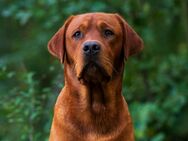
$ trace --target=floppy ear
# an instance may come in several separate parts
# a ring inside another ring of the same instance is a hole
[[[66,54],[66,49],[65,44],[66,46],[65,40],[66,42],[65,38],[66,40],[66,32],[67,28],[73,17],[72,15],[71,17],[70,17],[66,20],[64,24],[53,36],[48,43],[48,51],[54,56],[60,59],[60,62],[62,63],[64,62],[65,52]]]
[[[143,48],[144,47],[143,42],[141,38],[139,36],[132,28],[122,17],[117,14],[116,15],[122,27],[123,37],[123,42],[124,56],[126,60],[127,60],[129,56],[133,55],[141,51]]]

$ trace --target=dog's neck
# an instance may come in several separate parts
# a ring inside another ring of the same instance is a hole
[[[85,108],[90,108],[90,110],[97,113],[102,112],[108,108],[108,109],[112,108],[115,108],[117,105],[118,101],[122,99],[122,93],[121,95],[122,89],[123,67],[122,70],[118,74],[114,74],[118,76],[112,77],[112,78],[109,82],[101,83],[103,82],[96,83],[92,83],[82,84],[77,78],[73,68],[71,68],[68,64],[65,68],[67,69],[65,70],[64,71],[65,75],[63,76],[66,76],[65,81],[65,87],[67,86],[71,86],[71,89],[69,90],[72,95],[72,96],[76,96],[78,101],[82,103],[82,105],[85,105]],[[115,111],[114,109],[112,110]]]
[[[71,111],[70,118],[69,116],[67,112],[66,116],[70,119],[70,123],[72,121],[80,121],[80,125],[84,126],[81,129],[78,125],[78,127],[74,127],[75,129],[80,130],[80,133],[94,131],[98,133],[109,133],[117,129],[120,121],[124,121],[126,116],[124,114],[128,112],[129,111],[122,111],[122,109],[125,109],[125,102],[122,95],[122,84],[123,66],[121,71],[122,72],[120,72],[108,82],[107,83],[87,84],[82,84],[76,77],[76,75],[73,69],[68,65],[65,67],[64,74],[66,76],[65,81],[65,85],[64,90],[65,90],[64,94],[68,95],[70,95],[66,97],[71,97],[71,98],[64,101],[65,102],[65,106],[70,105],[71,105],[71,107],[67,107],[65,108],[70,108],[69,111]],[[72,125],[76,126],[79,124],[75,123],[71,123]],[[113,121],[113,126],[108,123],[112,123]],[[70,102],[67,105],[66,102]],[[77,115],[73,117],[71,115]]]

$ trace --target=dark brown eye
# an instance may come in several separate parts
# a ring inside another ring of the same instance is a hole
[[[104,35],[105,37],[109,37],[114,35],[113,31],[112,31],[108,29],[107,29],[105,30],[104,31]]]
[[[82,37],[82,32],[81,31],[77,31],[73,34],[73,38],[78,39]]]

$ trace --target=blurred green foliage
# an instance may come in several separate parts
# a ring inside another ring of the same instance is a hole
[[[137,56],[129,58],[126,63],[123,89],[123,93],[128,103],[134,121],[136,141],[188,141],[188,56],[188,0],[167,0],[163,1],[141,0],[107,0],[103,1],[95,0],[84,1],[78,0],[19,0],[15,1],[7,0],[0,0],[0,23],[1,27],[0,36],[0,141],[31,141],[48,140],[49,132],[55,100],[60,90],[63,86],[63,71],[59,62],[49,55],[46,47],[48,41],[63,23],[66,18],[71,15],[87,12],[101,11],[121,14],[140,35],[143,39],[145,43],[145,48],[141,54]]]

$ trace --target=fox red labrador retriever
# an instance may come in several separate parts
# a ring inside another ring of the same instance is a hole
[[[72,16],[66,20],[65,24],[61,27],[48,43],[49,52],[54,56],[60,59],[60,60],[64,65],[64,69],[65,85],[60,94],[55,105],[53,121],[50,136],[50,141],[134,141],[134,134],[133,127],[127,104],[122,94],[122,83],[124,68],[124,60],[128,60],[128,57],[138,52],[143,48],[143,44],[142,40],[132,28],[127,23],[124,19],[117,14],[95,13],[89,13],[73,16]]]

